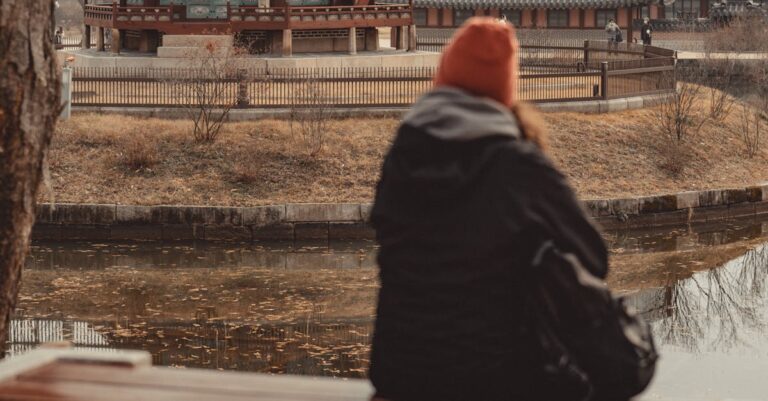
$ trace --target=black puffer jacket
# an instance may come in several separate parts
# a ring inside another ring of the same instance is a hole
[[[381,286],[371,361],[371,379],[379,395],[395,401],[424,400],[553,400],[554,394],[568,391],[544,372],[540,362],[546,357],[527,323],[522,293],[529,284],[519,272],[529,265],[535,251],[544,241],[553,240],[561,250],[575,254],[589,270],[601,279],[607,272],[607,253],[603,242],[563,177],[534,145],[522,139],[514,115],[495,102],[474,97],[456,89],[438,88],[422,98],[404,120],[385,162],[371,217],[381,247],[379,258]]]

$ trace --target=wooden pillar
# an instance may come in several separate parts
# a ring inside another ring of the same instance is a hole
[[[82,48],[85,49],[90,49],[91,30],[91,26],[87,25],[84,26],[84,31],[82,41]]]
[[[427,26],[439,26],[439,10],[436,8],[428,8],[427,11]]]
[[[442,22],[441,26],[448,27],[453,27],[454,23],[454,10],[451,8],[446,8],[442,9],[443,13],[442,14]]]
[[[416,26],[417,25],[413,24],[408,26],[408,46],[407,51],[412,52],[416,51],[417,45],[417,41]]]
[[[141,52],[155,52],[157,49],[157,33],[154,31],[141,30],[140,36],[139,51]]]
[[[662,6],[656,5],[649,5],[649,17],[651,20],[660,18],[659,9]]]
[[[102,27],[98,27],[97,30],[97,40],[96,44],[97,48],[97,51],[101,52],[105,51],[105,29]]]
[[[283,30],[282,47],[282,57],[292,57],[292,30],[290,29]]]
[[[348,42],[348,54],[353,55],[357,54],[357,42],[356,27],[350,27],[349,29]]]
[[[119,54],[122,42],[121,39],[121,35],[122,31],[117,29],[111,29],[111,44],[110,42],[111,49],[111,53],[115,54]]]
[[[398,26],[397,29],[396,47],[397,50],[402,50],[406,48],[406,26]]]
[[[379,51],[379,32],[377,28],[365,28],[365,51]]]

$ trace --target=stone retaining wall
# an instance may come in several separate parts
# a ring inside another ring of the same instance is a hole
[[[665,226],[728,220],[739,218],[754,218],[761,215],[768,215],[768,182],[759,185],[743,188],[694,191],[673,194],[621,199],[585,200],[585,205],[600,226],[608,230],[637,227]]]
[[[294,204],[253,207],[154,206],[101,205],[97,204],[42,204],[38,206],[37,221],[33,231],[33,238],[55,240],[190,240],[241,241],[246,242],[264,240],[367,239],[374,237],[372,229],[364,222],[368,220],[370,204]]]
[[[671,95],[657,94],[604,100],[553,102],[537,103],[536,107],[543,112],[574,112],[594,114],[599,114],[652,107],[668,100]],[[124,107],[72,106],[75,114],[91,113],[125,115],[144,118],[184,119],[189,118],[184,108],[162,107]],[[335,118],[400,118],[411,108],[407,107],[359,107],[357,108],[335,108],[329,111]],[[233,109],[229,112],[227,120],[231,122],[257,120],[266,118],[283,119],[290,118],[290,109],[267,109],[248,108],[246,109]]]
[[[95,204],[42,204],[38,206],[37,221],[33,231],[33,238],[52,240],[199,240],[222,241],[324,240],[373,239],[374,233],[368,222],[371,204],[293,204],[252,207],[152,206],[103,205]],[[760,215],[768,215],[768,183],[745,188],[686,192],[675,194],[623,199],[584,200],[585,206],[601,227],[607,230],[713,222],[739,218],[754,218]]]

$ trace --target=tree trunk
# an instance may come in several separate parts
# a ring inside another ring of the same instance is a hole
[[[53,43],[54,19],[54,0],[0,0],[0,358],[4,356],[11,314],[16,304],[22,268],[27,251],[35,215],[36,198],[43,173],[44,162],[60,108],[60,80]]]

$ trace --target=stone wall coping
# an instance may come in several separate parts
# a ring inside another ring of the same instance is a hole
[[[275,223],[364,222],[369,219],[372,203],[293,203],[247,207],[235,206],[163,205],[82,204],[76,203],[40,203],[37,212],[37,222],[60,224],[175,224],[267,226]],[[621,218],[636,215],[670,212],[691,209],[768,201],[768,181],[751,186],[735,188],[713,189],[623,198],[585,199],[581,201],[592,217],[614,216]]]
[[[537,103],[536,107],[543,112],[573,112],[595,114],[599,114],[651,107],[665,101],[669,96],[661,94],[602,100],[551,102]],[[182,119],[188,117],[183,108],[173,107],[119,107],[97,106],[73,106],[73,113],[92,113],[126,115],[147,118]],[[358,107],[356,108],[335,108],[330,111],[333,116],[339,118],[401,118],[411,107]],[[227,117],[229,122],[256,120],[267,118],[285,119],[290,117],[290,109],[252,109],[232,109]]]
[[[338,239],[371,239],[375,236],[369,223],[372,203],[294,203],[248,207],[230,206],[159,205],[154,206],[106,204],[42,203],[37,206],[36,238],[55,239],[90,239],[151,240],[195,239],[247,241],[259,240]],[[704,190],[624,198],[586,199],[582,202],[589,215],[604,229],[673,225],[768,215],[768,181],[747,187]]]
[[[614,216],[618,218],[624,218],[634,215],[661,213],[708,207],[727,206],[744,203],[754,203],[768,201],[768,181],[751,186],[731,188],[690,191],[675,193],[623,198],[595,199],[586,199],[582,201],[584,205],[589,211],[592,217]]]
[[[294,203],[248,207],[232,206],[164,205],[79,204],[75,203],[40,203],[37,208],[37,222],[48,224],[130,225],[148,225],[157,224],[182,225],[249,226],[264,227],[282,223],[325,223],[362,222],[367,220],[372,205],[368,203]]]

